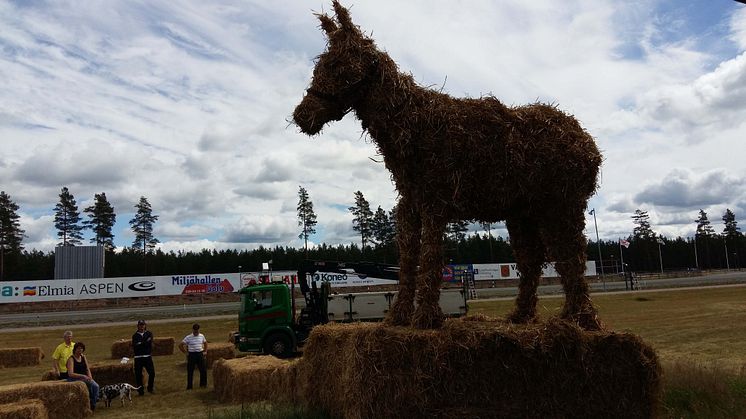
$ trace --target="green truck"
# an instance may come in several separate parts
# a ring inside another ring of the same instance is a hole
[[[270,354],[280,358],[291,357],[305,343],[314,326],[331,322],[378,321],[384,318],[396,295],[395,291],[332,294],[330,284],[341,278],[375,278],[379,284],[384,280],[396,285],[398,277],[398,267],[371,263],[350,263],[319,261],[305,261],[298,271],[297,279],[303,298],[303,305],[297,308],[294,296],[295,284],[275,283],[249,285],[240,290],[241,301],[238,332],[234,332],[232,340],[239,351]],[[463,288],[441,289],[440,307],[447,316],[455,317],[467,314],[466,295]]]

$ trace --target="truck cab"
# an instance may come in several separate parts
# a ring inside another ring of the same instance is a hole
[[[282,357],[290,356],[297,345],[292,313],[292,299],[289,288],[284,284],[265,284],[248,286],[240,290],[241,304],[239,316],[239,332],[234,339],[239,350],[245,352],[263,352]]]

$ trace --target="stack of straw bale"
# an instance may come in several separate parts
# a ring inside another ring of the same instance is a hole
[[[593,418],[603,417],[648,418],[654,416],[659,398],[661,369],[655,351],[634,335],[608,332],[587,332],[570,323],[554,320],[544,324],[517,326],[491,321],[448,320],[441,330],[419,330],[401,327],[386,327],[380,324],[328,325],[315,328],[297,369],[300,400],[311,408],[328,412],[332,416],[350,419],[380,417],[504,418],[527,417],[554,417]],[[261,374],[247,371],[245,380],[250,382]]]
[[[231,343],[209,343],[208,346],[206,361],[207,368],[212,368],[214,362],[220,359],[231,359],[235,358],[235,345]]]
[[[153,338],[152,356],[166,356],[173,355],[175,346],[173,337],[166,337],[162,338]],[[112,359],[120,359],[123,357],[133,358],[134,354],[131,344],[131,339],[121,339],[114,342],[111,347],[111,355]]]
[[[8,348],[0,349],[0,367],[21,367],[39,365],[44,356],[42,349],[39,347],[27,347],[25,348]]]
[[[0,404],[0,418],[7,419],[47,419],[49,418],[47,409],[42,401],[38,399],[25,399],[5,404]]]
[[[222,403],[240,403],[267,400],[275,402],[295,402],[297,393],[297,361],[282,360],[269,356],[250,356],[246,357],[228,360],[218,360],[213,367],[213,381],[215,394]]]
[[[49,381],[35,383],[0,386],[0,405],[18,403],[24,400],[34,399],[39,400],[43,403],[49,419],[58,419],[81,418],[91,415],[88,389],[84,382]]]

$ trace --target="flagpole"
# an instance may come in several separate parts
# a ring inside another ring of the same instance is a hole
[[[663,264],[662,260],[661,243],[662,241],[659,237],[658,242],[659,258],[660,262],[660,266],[661,276],[663,273]]]
[[[605,277],[604,274],[603,260],[602,256],[599,236],[595,211],[594,207],[590,212],[594,218],[594,223],[597,240],[598,251],[599,255],[600,271],[604,291],[606,291]]]

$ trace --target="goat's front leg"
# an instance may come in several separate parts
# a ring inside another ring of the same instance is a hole
[[[440,286],[442,282],[443,262],[443,237],[446,223],[444,219],[432,216],[422,217],[422,244],[420,256],[420,269],[417,276],[417,305],[413,319],[413,327],[421,329],[432,329],[441,327],[445,318],[439,303],[440,293]]]
[[[399,248],[399,262],[400,266],[399,277],[399,288],[397,297],[386,317],[385,322],[388,325],[402,326],[411,324],[414,307],[414,302],[416,287],[415,279],[417,270],[421,232],[421,223],[419,211],[415,209],[410,200],[403,195],[398,202],[396,215],[397,219],[397,241]]]

